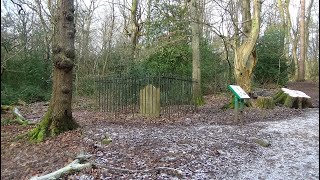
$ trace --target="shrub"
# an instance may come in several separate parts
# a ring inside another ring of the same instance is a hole
[[[283,55],[284,45],[284,33],[275,27],[269,27],[265,32],[263,36],[259,40],[257,47],[257,51],[258,59],[256,68],[254,72],[254,81],[262,85],[269,83],[273,83],[282,85],[286,84],[288,80],[289,64],[287,64],[287,61]]]

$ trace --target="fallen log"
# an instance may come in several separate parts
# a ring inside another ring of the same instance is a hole
[[[293,90],[285,88],[281,88],[281,90],[276,93],[275,94],[273,97],[275,103],[278,104],[282,104],[287,107],[292,108],[312,108],[313,106],[310,100],[312,98],[301,91]]]
[[[92,164],[90,163],[86,163],[82,164],[80,163],[80,159],[77,159],[75,160],[66,166],[58,170],[43,176],[35,176],[30,179],[31,180],[41,180],[56,179],[60,178],[63,175],[67,173],[69,173],[73,171],[78,171],[85,168],[91,168]]]

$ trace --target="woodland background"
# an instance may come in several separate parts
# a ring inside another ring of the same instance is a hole
[[[127,74],[161,73],[191,76],[192,70],[192,60],[190,8],[188,1],[180,0],[76,0],[75,5],[75,19],[76,29],[75,46],[76,52],[75,67],[73,73],[74,88],[73,97],[87,96],[94,97],[94,79],[98,76],[105,76],[110,73]],[[1,104],[12,104],[17,103],[19,99],[26,102],[45,101],[49,100],[51,94],[52,76],[52,59],[53,15],[56,10],[56,2],[49,0],[44,1],[36,0],[1,0]],[[301,34],[299,23],[301,14],[301,5],[298,1],[282,0],[266,0],[262,2],[261,13],[261,25],[259,38],[256,47],[258,60],[253,75],[253,87],[259,87],[269,85],[284,85],[290,80],[296,80],[297,70],[300,66],[298,62],[304,61],[305,80],[318,81],[319,67],[319,20],[318,1],[310,0],[305,2],[305,46],[301,47]],[[198,10],[200,33],[201,87],[203,95],[227,91],[227,85],[234,83],[234,52],[233,45],[241,33],[237,34],[242,25],[240,9],[240,1],[230,1],[200,0]],[[301,48],[306,49],[305,57],[302,61],[300,55]]]

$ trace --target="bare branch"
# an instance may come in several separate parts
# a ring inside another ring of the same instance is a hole
[[[18,12],[18,14],[21,14],[22,11],[24,15],[25,13],[25,11],[22,7],[22,5],[17,3],[12,0],[11,1],[12,3],[16,5],[20,8]]]

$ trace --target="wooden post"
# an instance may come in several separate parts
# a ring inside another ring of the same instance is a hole
[[[234,99],[234,103],[235,113],[235,123],[239,122],[238,121],[238,114],[239,104],[238,99],[235,95]]]
[[[244,122],[243,121],[243,115],[244,103],[244,99],[240,99],[239,102],[240,100],[240,113],[239,117],[240,121],[240,125],[242,126]]]
[[[234,100],[235,116],[235,122],[236,124],[239,120],[240,118],[240,124],[242,127],[243,121],[243,115],[244,103],[244,99],[249,99],[250,97],[250,96],[246,94],[246,93],[240,86],[234,85],[228,85],[229,89],[233,92],[234,96]],[[239,116],[239,112],[240,110],[240,114]]]

